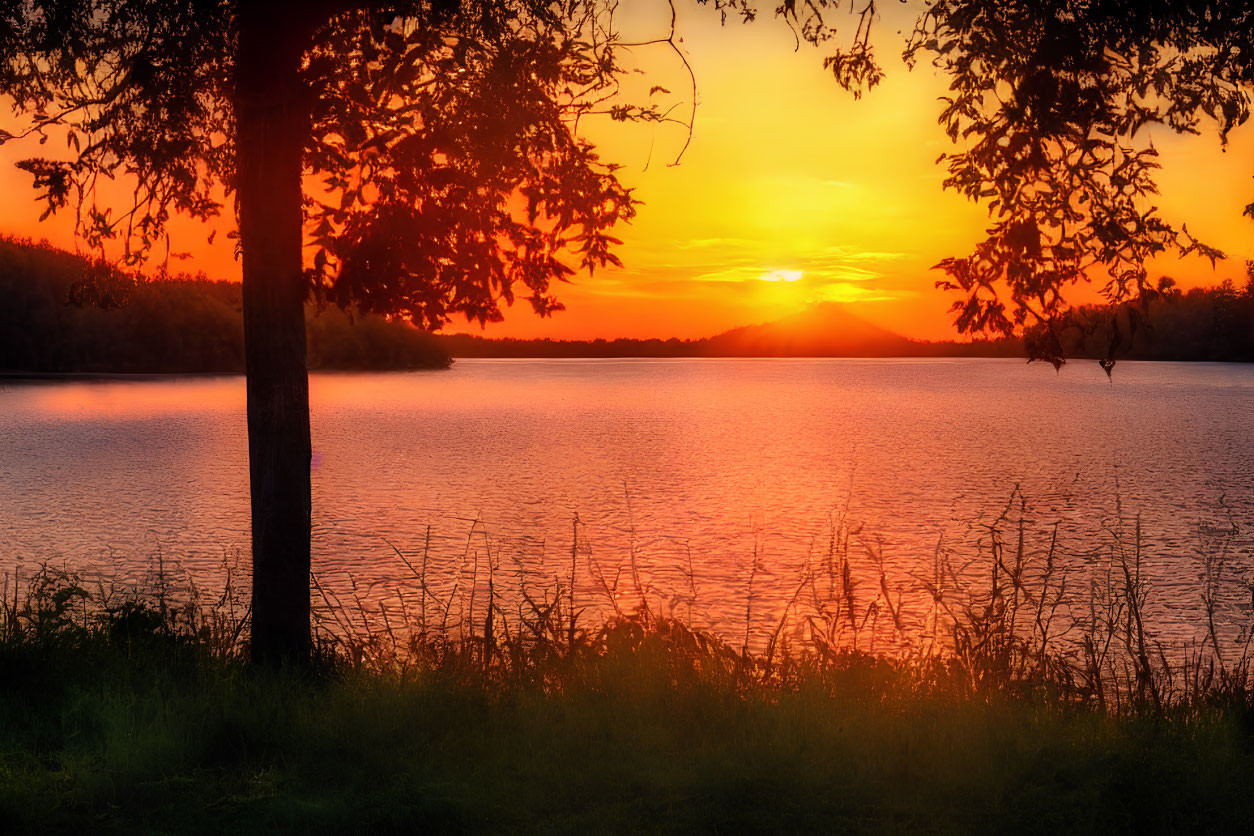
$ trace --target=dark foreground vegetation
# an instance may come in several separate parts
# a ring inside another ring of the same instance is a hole
[[[107,270],[80,256],[41,244],[0,236],[0,372],[53,374],[76,373],[243,373],[245,364],[240,284],[186,276],[138,282],[122,274]],[[312,369],[349,370],[444,368],[451,361],[429,336],[408,325],[371,315],[350,316],[336,307],[310,308],[307,317],[309,364]]]
[[[509,607],[489,596],[470,628],[453,630],[433,597],[436,628],[399,619],[372,627],[361,612],[322,613],[333,624],[363,618],[355,635],[320,629],[314,669],[302,672],[255,669],[243,661],[247,614],[229,588],[218,601],[175,603],[162,579],[149,592],[109,590],[48,569],[20,584],[6,581],[0,631],[0,828],[7,832],[710,832],[1233,832],[1246,829],[1254,814],[1254,713],[1245,658],[1219,667],[1192,659],[1174,680],[1167,659],[1148,658],[1134,564],[1104,626],[1084,629],[1095,664],[1074,663],[1050,648],[1050,578],[1011,544],[991,562],[991,588],[950,606],[946,649],[882,656],[837,647],[843,627],[864,628],[875,602],[857,602],[844,549],[812,581],[831,590],[804,642],[775,635],[754,653],[642,608],[590,628],[561,586]]]

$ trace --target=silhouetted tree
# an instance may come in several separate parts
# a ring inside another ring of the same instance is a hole
[[[218,213],[223,189],[233,200],[242,262],[253,546],[252,653],[257,660],[304,659],[309,653],[310,449],[304,306],[310,290],[336,304],[403,316],[431,328],[460,313],[481,321],[496,320],[520,287],[541,316],[561,308],[549,286],[579,268],[617,263],[608,229],[634,214],[633,198],[576,130],[580,118],[601,112],[619,120],[674,121],[662,106],[625,104],[613,98],[621,71],[613,17],[617,4],[606,0],[398,0],[17,0],[0,8],[0,94],[10,97],[24,126],[0,139],[37,135],[65,143],[66,152],[24,161],[50,212],[74,204],[80,236],[93,248],[120,238],[126,264],[138,264],[165,243],[167,221],[175,212],[208,221]],[[868,48],[873,5],[860,13],[851,48],[835,50],[825,64],[845,86],[873,86],[880,77]],[[841,7],[839,0],[784,1],[776,10],[807,43],[828,43],[834,34],[823,13]],[[754,17],[749,0],[707,0],[723,16]],[[116,177],[134,192],[121,210],[101,183]],[[673,13],[669,34],[649,43],[676,45]]]
[[[951,76],[951,91],[940,122],[961,151],[941,157],[949,165],[946,185],[987,206],[992,220],[987,236],[970,255],[940,262],[949,278],[937,284],[962,295],[952,308],[961,331],[1005,336],[1027,331],[1029,357],[1061,364],[1064,354],[1058,331],[1070,322],[1067,292],[1075,283],[1097,279],[1125,328],[1115,328],[1103,364],[1109,372],[1115,349],[1138,330],[1141,306],[1164,292],[1147,275],[1146,260],[1169,251],[1218,258],[1223,255],[1161,217],[1153,203],[1156,153],[1140,134],[1147,125],[1160,124],[1179,132],[1198,133],[1206,122],[1216,126],[1222,138],[1248,118],[1254,63],[1254,6],[1246,0],[930,0],[905,53],[911,62],[926,53]]]

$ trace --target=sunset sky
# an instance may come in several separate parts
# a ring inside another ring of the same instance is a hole
[[[932,287],[938,275],[928,268],[946,255],[963,255],[980,236],[986,217],[981,208],[941,189],[942,174],[935,157],[952,147],[935,123],[945,80],[925,66],[908,73],[898,59],[902,29],[911,23],[914,9],[893,4],[877,24],[876,39],[889,77],[861,102],[840,90],[821,65],[822,53],[804,46],[797,52],[789,29],[764,14],[756,24],[720,27],[717,13],[681,2],[679,24],[684,48],[697,75],[700,102],[693,139],[679,166],[671,166],[685,139],[684,129],[600,122],[586,127],[606,158],[624,164],[623,178],[644,202],[634,223],[618,230],[625,268],[580,277],[557,292],[568,308],[551,320],[538,320],[524,305],[507,312],[506,323],[489,327],[488,335],[568,337],[699,337],[740,325],[775,319],[821,301],[840,301],[862,316],[911,337],[942,338],[954,335],[946,311],[950,300]],[[1254,197],[1254,133],[1246,125],[1223,152],[1214,133],[1196,139],[1154,134],[1165,164],[1160,179],[1164,214],[1232,256],[1215,271],[1201,259],[1155,265],[1187,286],[1243,277],[1245,258],[1254,258],[1254,226],[1240,212]],[[40,224],[27,175],[14,169],[11,161],[37,152],[32,142],[0,153],[0,230],[73,247],[70,219],[64,216]],[[192,253],[182,267],[236,280],[240,272],[224,235],[211,247],[201,226],[176,223],[174,249]],[[638,49],[633,58],[653,82],[684,96],[689,83],[677,57],[662,45]],[[623,26],[626,41],[664,37],[670,17],[665,2],[633,0]],[[456,322],[450,330],[479,330]]]

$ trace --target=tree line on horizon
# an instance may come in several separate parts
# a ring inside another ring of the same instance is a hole
[[[145,281],[103,268],[89,259],[42,243],[0,237],[0,371],[24,373],[244,373],[245,365],[241,284],[185,274]],[[431,337],[406,324],[374,315],[350,314],[335,307],[311,308],[307,318],[310,368],[325,370],[379,370],[447,367],[451,359]],[[105,269],[109,281],[85,281]]]
[[[45,244],[0,236],[0,371],[40,373],[243,373],[244,361],[241,285],[187,274],[141,281],[115,272],[110,282],[84,282],[84,275],[101,268],[88,258]],[[782,322],[745,326],[703,338],[530,339],[489,337],[472,334],[427,334],[405,322],[311,306],[307,327],[312,370],[382,371],[447,367],[453,357],[607,358],[624,357],[862,356],[869,357],[1024,357],[1023,338],[930,341],[910,339],[875,327],[835,305],[822,305]],[[1240,288],[1229,279],[1217,286],[1168,292],[1136,313],[1095,305],[1077,307],[1058,333],[1069,357],[1099,359],[1112,353],[1119,359],[1175,361],[1254,361],[1254,275]],[[780,335],[794,326],[808,332],[786,341]],[[843,329],[853,340],[839,340]]]
[[[1107,305],[1091,304],[1073,308],[1066,323],[1058,328],[1058,336],[1068,358],[1097,361],[1113,355],[1116,360],[1203,362],[1254,362],[1254,277],[1240,287],[1229,279],[1216,286],[1193,288],[1151,302],[1142,309],[1111,310]],[[951,357],[1024,358],[1025,337],[934,341],[900,338],[888,345],[872,345],[868,351],[829,351],[819,344],[810,352],[795,344],[773,351],[745,351],[742,335],[765,326],[748,326],[703,339],[626,338],[584,340],[493,338],[469,334],[455,334],[439,337],[440,343],[452,357],[512,357],[555,358],[799,356],[832,357]]]

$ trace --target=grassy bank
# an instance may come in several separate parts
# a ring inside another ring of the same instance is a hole
[[[354,663],[325,645],[316,671],[299,675],[251,670],[239,659],[240,635],[202,611],[136,595],[95,602],[73,578],[47,575],[5,607],[0,632],[0,830],[12,832],[506,831],[587,832],[902,831],[906,832],[1223,831],[1244,828],[1254,815],[1254,713],[1244,689],[1217,690],[1165,708],[1141,701],[1115,714],[1069,696],[1048,681],[1004,673],[974,681],[955,657],[902,661],[849,653],[793,654],[767,662],[668,620],[625,619],[563,639],[540,623],[493,640],[420,637],[408,662],[384,668]]]

